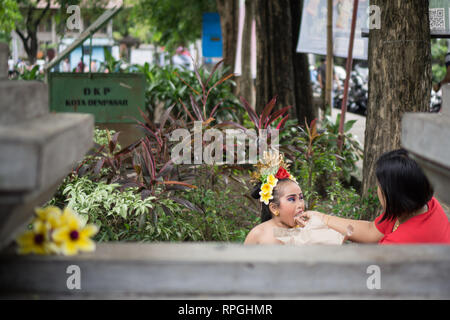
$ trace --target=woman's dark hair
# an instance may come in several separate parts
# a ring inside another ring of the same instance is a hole
[[[262,206],[261,211],[261,221],[264,222],[269,220],[272,218],[272,214],[269,208],[270,203],[275,203],[278,207],[280,204],[280,195],[279,193],[282,182],[283,183],[286,181],[291,181],[291,180],[287,178],[285,179],[279,179],[276,186],[273,190],[272,196],[274,198],[269,201],[269,205],[267,205],[263,202],[261,202]],[[251,194],[251,196],[255,199],[260,199],[260,197],[259,193],[261,189],[262,184],[260,183],[256,185],[255,186]]]
[[[421,208],[433,197],[433,189],[429,181],[420,167],[414,160],[409,157],[407,151],[403,149],[393,150],[380,156],[376,163],[376,177],[385,199],[385,213],[380,222],[386,220],[394,220],[403,215],[408,215]]]

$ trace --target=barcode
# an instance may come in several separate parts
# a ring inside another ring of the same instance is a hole
[[[430,30],[444,30],[446,29],[445,24],[445,13],[444,8],[433,8],[429,10],[430,26]]]

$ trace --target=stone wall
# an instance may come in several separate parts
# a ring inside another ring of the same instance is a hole
[[[48,298],[105,299],[149,298],[156,299],[308,299],[324,298],[329,299],[394,299],[417,298],[450,299],[450,246],[387,246],[365,245],[321,246],[244,246],[237,244],[201,243],[117,244],[99,244],[95,253],[69,257],[54,256],[46,257],[29,256],[19,257],[12,252],[0,255],[0,298],[23,298],[44,299]]]
[[[402,120],[402,146],[409,151],[416,160],[422,167],[434,186],[436,197],[446,204],[446,208],[450,203],[450,84],[446,84],[442,86],[443,96],[442,108],[440,113],[411,113],[405,114]]]

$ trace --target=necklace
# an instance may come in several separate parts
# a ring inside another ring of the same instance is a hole
[[[395,232],[399,226],[400,224],[399,220],[397,219],[394,225],[392,232]]]
[[[399,227],[400,223],[399,219],[397,219],[394,225],[392,232],[395,232],[397,229]],[[425,205],[419,212],[414,215],[414,216],[425,212],[428,211],[428,205]]]

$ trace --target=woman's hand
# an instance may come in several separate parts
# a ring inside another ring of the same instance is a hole
[[[297,225],[301,227],[304,227],[306,224],[311,218],[314,215],[318,216],[323,222],[323,220],[324,214],[316,211],[305,211],[300,215],[296,217],[294,217],[294,220]]]

